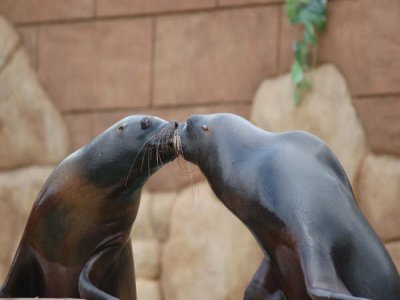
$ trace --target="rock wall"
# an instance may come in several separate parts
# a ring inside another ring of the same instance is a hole
[[[6,275],[33,203],[42,185],[52,169],[52,165],[64,158],[68,151],[68,141],[64,122],[38,81],[35,71],[31,67],[28,57],[19,36],[10,24],[0,16],[0,35],[1,39],[0,56],[0,207],[0,250],[0,280],[2,281]]]

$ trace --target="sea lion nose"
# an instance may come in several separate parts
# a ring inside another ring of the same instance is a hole
[[[175,129],[183,130],[186,126],[187,125],[186,122],[181,122],[183,123],[179,123],[177,128]]]
[[[172,120],[168,122],[168,125],[169,127],[174,129],[175,130],[178,128],[179,124],[176,120]]]

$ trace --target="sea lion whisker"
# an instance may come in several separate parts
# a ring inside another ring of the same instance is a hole
[[[151,137],[147,139],[139,149],[137,154],[135,156],[131,165],[130,166],[126,179],[124,185],[125,186],[127,185],[129,178],[133,169],[133,167],[137,159],[142,152],[143,150],[143,148],[147,148],[149,143],[157,134],[158,133],[156,133],[151,136]],[[143,159],[142,161],[142,165],[143,165]],[[141,168],[141,173],[142,171],[142,167]]]
[[[160,153],[159,148],[160,148],[161,140],[162,140],[164,136],[166,136],[169,130],[167,129],[169,128],[164,128],[159,134],[159,136],[156,145],[156,157],[157,167],[163,164]],[[161,164],[160,163],[161,161]]]
[[[179,156],[183,155],[182,145],[180,135],[178,131],[174,131],[173,140],[173,144],[176,154]]]
[[[160,154],[160,147],[168,142],[169,135],[171,134],[171,130],[173,130],[172,128],[168,127],[167,127],[159,133],[159,138],[156,145],[156,152],[157,162],[158,166],[160,166],[164,164],[164,163]]]
[[[143,172],[144,160],[145,156],[146,158],[146,154],[148,151],[148,145],[146,145],[146,147],[143,152],[141,163],[140,171],[141,173]]]

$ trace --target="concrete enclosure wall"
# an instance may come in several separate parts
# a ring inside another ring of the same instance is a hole
[[[5,0],[0,2],[0,12],[16,24],[23,38],[31,59],[45,88],[66,120],[73,149],[77,148],[122,116],[131,113],[149,113],[168,118],[182,118],[197,112],[230,111],[247,116],[256,89],[262,79],[287,72],[292,59],[292,43],[298,32],[289,25],[283,12],[282,0],[150,0],[118,1],[98,0]],[[400,110],[400,37],[398,30],[400,23],[400,3],[396,0],[329,0],[328,28],[319,41],[319,62],[335,63],[347,80],[358,112],[366,129],[369,142],[374,152],[400,154]]]

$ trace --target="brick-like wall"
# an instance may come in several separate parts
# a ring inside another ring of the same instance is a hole
[[[51,98],[62,113],[68,125],[73,149],[77,148],[121,117],[133,113],[148,113],[181,120],[193,113],[202,112],[228,111],[248,116],[255,91],[263,79],[287,72],[292,59],[292,43],[299,31],[288,24],[283,12],[283,1],[275,0],[39,0],[2,0],[0,4],[0,12],[16,24],[20,31],[34,66]],[[319,45],[319,62],[330,62],[336,64],[348,81],[356,107],[365,126],[372,149],[380,153],[400,154],[400,10],[400,2],[396,0],[334,0],[329,2],[329,17],[327,30],[321,37]]]

